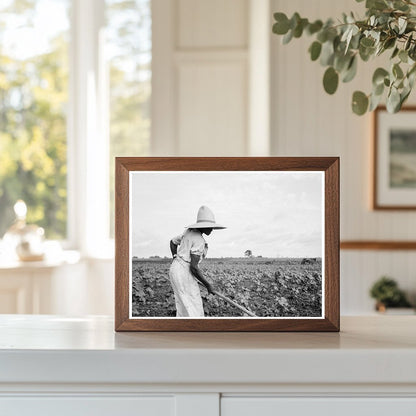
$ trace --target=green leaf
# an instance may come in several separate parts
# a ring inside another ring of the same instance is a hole
[[[299,19],[296,26],[293,30],[293,35],[296,39],[297,38],[301,37],[303,32],[304,28],[306,28],[308,24],[308,20],[306,19]]]
[[[335,54],[334,58],[334,62],[333,66],[336,71],[341,72],[348,68],[349,65],[351,60],[351,54],[346,55],[338,53]]]
[[[410,46],[413,39],[413,33],[411,33],[408,37],[405,44],[404,49],[407,50],[408,50]]]
[[[404,80],[400,81],[400,82],[395,84],[395,87],[398,89],[403,89],[405,85]]]
[[[359,91],[355,91],[353,94],[352,101],[352,109],[354,113],[358,115],[362,115],[366,112],[369,105],[369,101],[368,98],[363,92]]]
[[[379,95],[371,94],[370,99],[369,105],[369,109],[368,109],[370,112],[376,109],[381,101],[382,95]]]
[[[384,9],[388,8],[388,6],[385,0],[366,0],[366,5],[364,6],[368,9],[384,10]]]
[[[409,57],[413,60],[415,60],[416,58],[416,45],[413,45],[409,48],[408,53]]]
[[[403,78],[404,74],[399,64],[394,64],[392,68],[392,72],[395,77],[395,78],[399,79]]]
[[[336,28],[332,27],[330,27],[326,30],[327,32],[327,40],[329,41],[333,41],[339,36],[337,31]]]
[[[379,14],[377,17],[378,24],[383,25],[387,24],[390,18],[390,15],[387,13],[382,13],[384,14]]]
[[[398,18],[398,22],[399,34],[403,34],[405,32],[407,25],[407,19],[401,16],[401,17]]]
[[[386,49],[392,48],[396,43],[396,38],[394,37],[389,37],[391,38],[387,38],[385,42],[383,44],[383,48]]]
[[[396,88],[392,87],[392,88],[389,95],[388,94],[386,105],[388,112],[392,113],[396,113],[400,108],[400,103],[401,99],[399,91]]]
[[[373,95],[380,96],[383,94],[385,86],[383,82],[382,84],[381,84],[374,86],[373,87]]]
[[[366,48],[372,48],[375,44],[375,40],[369,37],[363,37],[360,42],[360,46],[361,45]]]
[[[408,54],[406,50],[400,50],[399,55],[398,53],[399,58],[402,62],[407,63],[408,61]]]
[[[293,30],[289,30],[283,37],[282,42],[284,45],[289,43],[292,40],[293,36]]]
[[[416,64],[413,64],[411,68],[408,70],[407,75],[410,76],[408,75],[416,74]]]
[[[399,26],[397,21],[395,20],[391,20],[389,24],[390,29],[394,32],[395,35],[398,35],[399,33]]]
[[[403,91],[400,95],[400,105],[399,110],[400,110],[403,104],[407,99],[410,94],[411,90],[412,89],[408,88],[404,90]]]
[[[407,5],[401,0],[395,0],[393,3],[393,8],[394,8],[401,11],[407,11],[409,9],[408,5]]]
[[[292,16],[290,20],[290,29],[294,30],[297,26],[301,20],[299,13],[295,12]]]
[[[341,42],[341,40],[340,36],[338,36],[334,38],[333,43],[334,51],[337,51],[335,50],[339,49]]]
[[[416,78],[416,73],[412,70],[407,73],[407,74],[409,86],[410,89],[412,89],[414,85]]]
[[[359,27],[354,24],[350,26],[349,27],[344,33],[341,39],[341,41],[345,41],[346,42],[345,53],[348,51],[350,45],[351,39],[352,41],[353,36],[359,33]]]
[[[317,40],[321,42],[322,43],[326,42],[328,39],[328,33],[326,29],[322,29],[317,35]]]
[[[357,72],[357,61],[356,56],[353,56],[350,61],[347,71],[344,74],[342,80],[345,83],[350,82],[355,76]]]
[[[306,29],[306,32],[310,35],[311,35],[318,32],[322,29],[323,25],[323,22],[320,20],[316,20],[316,21],[310,24],[309,25]]]
[[[323,81],[323,85],[326,92],[331,95],[335,93],[337,89],[339,77],[338,74],[333,67],[328,67],[324,74]]]
[[[357,35],[353,36],[353,37],[350,44],[350,49],[354,49],[354,50],[358,49],[361,37],[362,36],[360,32]]]
[[[309,49],[311,60],[314,61],[318,59],[321,52],[322,46],[321,42],[315,41],[310,45]]]
[[[273,26],[273,33],[275,33],[281,35],[285,34],[289,31],[290,27],[289,24],[289,20],[285,14],[283,13],[277,12],[279,13],[274,13],[274,18],[276,22]]]
[[[390,59],[394,59],[398,54],[399,52],[399,48],[395,47],[391,56]]]
[[[320,56],[320,62],[322,66],[325,66],[332,65],[334,61],[334,49],[333,42],[331,41],[326,41],[322,46],[322,48]]]
[[[376,86],[384,83],[384,79],[389,75],[389,72],[383,68],[378,68],[374,71],[373,75],[372,80],[373,85]]]
[[[370,57],[374,55],[375,51],[375,48],[367,48],[362,45],[360,45],[359,48],[359,54],[361,58],[364,62],[367,62],[370,58]]]
[[[367,61],[373,56],[376,50],[374,44],[375,46],[375,40],[371,38],[363,37],[362,37],[359,44],[359,53],[362,60],[366,62]]]

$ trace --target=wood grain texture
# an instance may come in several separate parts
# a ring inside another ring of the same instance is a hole
[[[116,171],[115,192],[115,280],[115,327],[119,328],[125,321],[129,319],[129,265],[130,261],[129,256],[129,172],[117,157],[115,167]]]
[[[393,250],[391,251],[400,250],[416,250],[416,241],[382,241],[372,240],[374,241],[366,240],[361,241],[342,241],[340,244],[340,248],[343,250]]]
[[[372,205],[374,210],[384,210],[407,211],[412,211],[416,210],[416,206],[386,205],[381,205],[378,201],[378,192],[377,179],[379,172],[380,167],[378,165],[378,135],[379,131],[378,122],[379,113],[382,111],[387,111],[385,106],[379,106],[373,113],[372,123],[373,129],[373,152],[372,156],[373,166],[372,184],[373,186],[372,201]],[[403,112],[416,112],[416,106],[406,106],[399,111]]]
[[[324,171],[339,159],[335,157],[119,157],[115,159],[128,171],[167,171],[171,170],[176,171],[292,171]]]
[[[115,331],[234,331],[245,332],[260,331],[264,332],[283,331],[339,331],[339,157],[278,157],[206,158],[196,157],[190,158],[130,157],[116,158],[116,234],[115,291]],[[156,319],[148,318],[129,318],[130,293],[129,288],[129,173],[133,171],[321,171],[325,172],[325,294],[324,302],[325,308],[325,317],[316,319],[292,318],[241,318],[233,319],[205,318],[201,319],[161,318]]]
[[[340,204],[339,185],[340,181],[339,176],[339,159],[337,159],[325,170],[325,298],[325,316],[339,331],[340,323],[340,284],[339,280],[340,262],[340,238],[339,234],[340,226]]]

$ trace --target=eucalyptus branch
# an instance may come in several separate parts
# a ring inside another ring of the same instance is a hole
[[[386,101],[387,109],[391,112],[398,112],[414,87],[416,75],[416,24],[416,3],[410,0],[366,0],[366,19],[356,19],[352,13],[346,15],[334,25],[334,21],[330,18],[325,22],[318,20],[312,22],[296,13],[290,19],[283,13],[274,13],[276,22],[273,26],[273,32],[278,35],[283,35],[283,43],[287,44],[294,38],[298,38],[306,34],[315,38],[309,49],[310,56],[313,61],[319,61],[322,66],[326,68],[323,78],[323,87],[328,94],[334,94],[338,87],[339,81],[348,82],[355,77],[357,70],[357,60],[366,62],[386,52],[392,51],[390,58],[391,64],[388,68],[377,68],[374,72],[372,82],[372,91],[369,95],[359,91],[354,92],[352,102],[352,110],[359,115],[374,110],[387,91]]]

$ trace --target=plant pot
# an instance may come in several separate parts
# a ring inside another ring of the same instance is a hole
[[[376,309],[379,314],[390,315],[415,315],[416,313],[416,309],[412,307],[386,307],[383,303],[379,302],[377,302],[376,307]]]

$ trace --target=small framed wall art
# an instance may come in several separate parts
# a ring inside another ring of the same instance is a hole
[[[385,107],[380,107],[374,111],[373,120],[374,139],[373,144],[373,164],[374,168],[373,181],[373,208],[389,210],[416,210],[416,107],[405,107],[399,113],[393,114],[388,113]]]
[[[116,158],[116,186],[115,331],[339,331],[339,159],[335,157],[303,158],[258,157],[254,158],[132,158]]]

